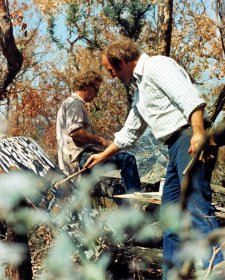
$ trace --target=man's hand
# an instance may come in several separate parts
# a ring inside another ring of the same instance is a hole
[[[73,138],[73,140],[80,144],[94,144],[99,145],[105,148],[107,148],[112,142],[108,140],[107,140],[102,137],[98,135],[93,134],[87,131],[82,127],[74,130],[68,135]]]
[[[94,154],[89,157],[83,168],[87,168],[89,169],[91,168],[97,164],[98,164],[104,161],[105,160],[105,156],[104,158],[103,153],[98,153],[100,154]]]
[[[204,141],[205,133],[204,131],[198,131],[200,132],[196,132],[194,133],[193,131],[193,135],[191,139],[190,146],[188,152],[190,155],[194,155],[199,148],[203,142]]]
[[[84,168],[91,168],[97,164],[103,162],[115,154],[119,152],[120,148],[113,143],[111,143],[104,151],[98,154],[94,154],[91,156],[89,158],[86,163],[85,162]]]

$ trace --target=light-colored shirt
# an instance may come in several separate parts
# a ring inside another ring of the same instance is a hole
[[[196,87],[193,85],[186,71],[171,58],[164,56],[153,56],[151,57],[146,54],[142,54],[139,59],[133,73],[138,87],[134,94],[134,98],[131,109],[123,128],[119,132],[115,133],[114,143],[121,149],[130,147],[140,138],[147,126],[149,126],[155,138],[163,142],[164,142],[177,130],[181,127],[189,123],[189,119],[192,112],[199,107],[205,107],[206,103],[200,96],[200,94]]]
[[[87,109],[87,105],[84,100],[74,93],[64,101],[58,111],[57,117],[56,128],[56,133],[58,148],[58,162],[60,169],[68,175],[75,172],[79,170],[78,157],[83,150],[89,147],[94,148],[98,151],[98,146],[91,144],[84,144],[77,141],[68,135],[73,131],[79,128],[85,129],[85,130],[93,135],[93,131],[89,114]]]

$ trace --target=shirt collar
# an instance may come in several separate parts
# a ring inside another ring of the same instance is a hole
[[[139,76],[143,76],[143,72],[145,61],[150,57],[145,53],[143,53],[139,58],[135,68],[134,67],[133,75],[137,80]]]
[[[80,101],[84,104],[86,105],[87,103],[79,96],[75,93],[72,93],[71,96],[75,99],[79,100]]]

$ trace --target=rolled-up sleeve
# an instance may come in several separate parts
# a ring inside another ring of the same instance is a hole
[[[74,103],[67,104],[66,113],[66,130],[69,136],[69,134],[74,130],[83,127],[84,118],[82,105],[78,102],[72,102]]]
[[[114,143],[121,149],[126,149],[131,147],[140,137],[144,132],[147,126],[146,122],[143,119],[140,115],[135,105],[130,111],[123,128],[118,132],[115,133]]]

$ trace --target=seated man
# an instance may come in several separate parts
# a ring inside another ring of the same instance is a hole
[[[87,107],[87,103],[93,101],[98,94],[102,80],[101,75],[95,71],[86,71],[88,72],[78,74],[75,79],[74,88],[74,93],[63,102],[57,114],[57,126],[58,160],[60,169],[64,171],[65,174],[70,175],[76,172],[83,167],[86,161],[90,155],[100,152],[110,145],[111,142],[100,136],[94,134],[91,123]],[[133,154],[126,152],[120,152],[106,161],[103,165],[112,164],[115,169],[120,169],[123,184],[126,193],[131,193],[135,191],[140,191],[140,180],[137,168],[135,156]]]

